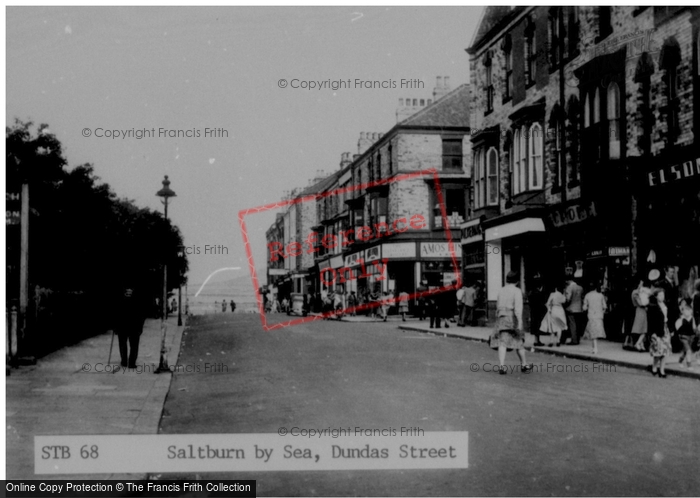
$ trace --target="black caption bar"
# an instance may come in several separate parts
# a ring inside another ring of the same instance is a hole
[[[214,481],[200,480],[188,481],[184,480],[128,481],[102,480],[79,480],[69,481],[49,480],[45,481],[37,480],[4,480],[1,485],[5,493],[0,493],[8,498],[71,497],[92,497],[99,498],[126,497],[176,497],[180,496],[195,497],[256,497],[256,480],[218,480]]]

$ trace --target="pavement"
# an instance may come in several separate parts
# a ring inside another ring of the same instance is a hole
[[[36,479],[34,472],[34,435],[126,434],[157,434],[163,408],[172,378],[172,372],[153,374],[159,363],[161,343],[160,320],[147,320],[141,338],[136,369],[113,371],[120,362],[117,337],[115,335],[110,364],[108,361],[112,335],[111,331],[63,348],[38,360],[37,364],[12,369],[6,381],[6,479]],[[166,345],[170,368],[177,363],[184,326],[178,327],[176,316],[167,321]],[[41,475],[41,479],[145,479],[147,474],[103,474]]]
[[[625,351],[621,343],[602,340],[598,340],[598,354],[592,354],[592,342],[584,340],[578,345],[564,345],[560,347],[549,346],[552,340],[546,335],[541,336],[542,341],[546,346],[534,346],[535,337],[527,333],[525,347],[532,352],[538,352],[575,359],[589,360],[595,362],[641,369],[648,369],[652,362],[649,352]],[[392,321],[398,322],[400,329],[435,334],[450,337],[460,338],[473,341],[488,342],[492,329],[488,327],[459,327],[450,321],[449,328],[430,329],[428,320],[420,321],[416,319],[410,319],[405,322],[394,316]],[[700,379],[700,361],[696,355],[692,370],[678,363],[680,357],[680,353],[670,355],[667,359],[665,370],[667,374],[692,378]],[[369,321],[375,321],[366,317],[360,317]]]

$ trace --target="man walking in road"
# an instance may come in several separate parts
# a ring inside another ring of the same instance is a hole
[[[567,284],[564,293],[566,301],[566,310],[567,323],[571,339],[571,345],[578,345],[580,341],[580,335],[584,332],[586,318],[583,309],[583,288],[577,283],[572,275],[567,275]],[[563,336],[560,343],[565,343],[565,339]]]
[[[116,321],[114,329],[119,341],[119,348],[121,359],[121,367],[126,368],[136,368],[136,361],[138,356],[138,352],[140,337],[142,333],[145,320],[145,312],[138,295],[134,293],[133,287],[127,286],[122,297],[120,298],[116,312]]]

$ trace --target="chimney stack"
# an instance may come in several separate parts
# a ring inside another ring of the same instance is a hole
[[[380,134],[375,132],[361,132],[360,137],[358,141],[358,155],[362,154],[371,147],[373,143],[379,139]]]
[[[340,168],[341,170],[347,166],[352,162],[350,156],[351,158],[351,153],[349,152],[345,152],[341,154]]]
[[[437,101],[450,91],[449,76],[445,76],[443,81],[443,77],[438,76],[436,79],[436,85],[433,91],[433,100]]]

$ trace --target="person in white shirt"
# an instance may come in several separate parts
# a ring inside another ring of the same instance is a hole
[[[497,299],[497,323],[490,340],[491,348],[498,348],[499,360],[499,374],[506,374],[508,368],[504,366],[507,349],[515,349],[521,361],[521,372],[530,373],[534,367],[526,363],[524,344],[525,333],[523,326],[523,297],[521,289],[515,285],[519,280],[518,274],[514,272],[509,272],[506,277],[506,285],[499,291]]]

